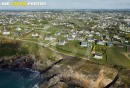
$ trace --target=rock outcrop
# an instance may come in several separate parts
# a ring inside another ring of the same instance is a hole
[[[32,67],[34,63],[34,58],[32,58],[32,55],[23,55],[25,56],[19,55],[21,56],[16,56],[6,57],[2,57],[0,60],[0,68],[3,69],[8,69],[21,68],[25,67],[26,68],[32,68]]]
[[[53,61],[48,59],[44,59],[40,60],[36,59],[34,55],[28,54],[28,55],[21,56],[23,55],[18,56],[4,57],[0,59],[0,68],[3,69],[8,69],[21,68],[26,67],[24,68],[29,68],[40,71],[41,72],[41,76],[43,79],[44,80],[40,82],[39,85],[40,88],[71,88],[69,87],[76,88],[103,88],[105,87],[113,81],[116,76],[118,72],[117,70],[111,67],[92,63],[93,62],[86,61],[78,66],[77,65],[74,57],[67,59],[68,57],[67,55],[67,58],[62,58],[54,60]],[[115,80],[119,82],[116,83],[116,85],[120,84],[120,80]],[[74,60],[73,64],[75,64],[76,65],[72,65],[72,60],[73,62]],[[111,88],[116,88],[115,86]]]

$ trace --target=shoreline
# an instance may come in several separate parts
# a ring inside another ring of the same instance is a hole
[[[37,84],[34,85],[34,88],[35,88],[35,86],[35,85],[40,87],[38,88],[59,88],[57,87],[63,88],[67,88],[70,86],[78,87],[89,88],[96,88],[98,85],[98,88],[102,88],[106,86],[110,83],[111,83],[114,78],[115,78],[119,71],[109,66],[105,66],[88,61],[83,61],[85,62],[81,65],[79,63],[79,68],[78,66],[77,68],[76,64],[78,65],[78,63],[75,61],[77,63],[74,64],[73,64],[71,62],[77,58],[75,57],[71,57],[71,59],[68,57],[63,56],[62,59],[59,59],[55,61],[51,61],[51,62],[47,59],[44,60],[44,63],[40,64],[38,63],[39,59],[37,62],[35,56],[31,54],[26,54],[28,55],[14,56],[8,57],[1,59],[0,64],[0,68],[2,68],[6,70],[9,69],[19,69],[23,68],[30,71],[35,72],[39,72],[39,75],[41,79]],[[81,68],[85,66],[82,66],[83,65],[91,66],[91,69],[87,68]],[[117,83],[114,84],[119,85],[118,83],[120,83],[120,80],[117,80]],[[110,75],[110,74],[113,76],[108,78],[107,75]],[[70,64],[69,63],[71,63],[72,65],[72,67]],[[84,69],[83,71],[80,69]],[[67,64],[64,63],[68,63],[69,64]],[[102,83],[102,85],[99,84]],[[95,84],[96,86],[96,87],[94,86]],[[86,72],[88,73],[83,73]],[[93,74],[90,73],[92,72]],[[101,79],[103,80],[98,80]],[[101,77],[103,78],[100,78]],[[110,81],[107,81],[108,80]],[[36,87],[37,88],[39,87]]]
[[[13,87],[18,88],[22,88],[20,87],[29,88],[33,88],[34,85],[39,83],[42,79],[40,78],[38,70],[37,72],[30,69],[24,68],[17,68],[15,69],[5,69],[4,71],[4,69],[0,71],[0,75],[1,79],[0,81],[1,81],[0,87],[3,88],[3,87],[8,88],[15,88]]]

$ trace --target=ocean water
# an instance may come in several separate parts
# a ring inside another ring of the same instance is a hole
[[[39,75],[40,73],[39,72],[28,69],[15,69],[11,70],[0,70],[0,88],[37,88],[36,84],[37,86],[37,84],[41,79]]]

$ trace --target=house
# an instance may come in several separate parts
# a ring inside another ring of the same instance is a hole
[[[90,42],[94,42],[94,39],[92,38],[87,38],[87,41]]]
[[[22,29],[17,27],[16,29],[17,31],[21,31]]]
[[[94,33],[94,31],[91,31],[91,33]]]
[[[70,36],[69,37],[68,35],[67,40],[74,40],[74,37]]]
[[[90,34],[87,36],[92,37],[93,37],[93,34]]]
[[[66,41],[65,43],[65,40],[60,40],[58,43],[58,45],[65,45]]]
[[[71,34],[75,35],[77,34],[77,31],[76,31]]]
[[[56,36],[60,36],[62,34],[58,32],[59,33],[55,33]]]
[[[45,36],[45,40],[49,40],[49,41],[53,40],[52,36],[47,36],[46,38]]]
[[[79,40],[81,41],[85,38],[81,37],[76,37],[75,40]]]
[[[0,21],[0,24],[4,23]]]
[[[113,44],[112,42],[107,42],[106,45],[110,47],[114,45]]]
[[[24,29],[25,32],[28,33],[32,31],[28,29]]]
[[[101,55],[94,55],[94,57],[92,58],[98,59],[102,59],[104,57]]]
[[[77,36],[74,34],[71,36],[74,38]]]
[[[80,33],[78,34],[83,34],[85,32],[82,30],[78,32]]]
[[[5,31],[4,30],[3,35],[9,35],[10,33],[10,31]]]
[[[30,24],[30,22],[28,21],[23,21],[24,24]]]
[[[110,39],[109,34],[108,36],[107,34],[106,39]]]
[[[87,42],[81,42],[81,46],[83,47],[87,47]]]
[[[129,41],[125,41],[125,43],[129,43]]]
[[[116,35],[114,35],[113,38],[118,39],[120,39],[120,37]]]
[[[85,31],[86,34],[90,34],[90,32],[89,31]]]
[[[87,44],[87,47],[91,47],[92,49],[92,44]]]
[[[94,34],[98,35],[101,33],[97,32]]]
[[[114,44],[118,47],[124,47],[124,45],[120,43],[116,43]]]
[[[33,32],[32,37],[39,37],[38,33],[34,33]]]
[[[104,41],[98,41],[97,44],[100,45],[105,45]]]

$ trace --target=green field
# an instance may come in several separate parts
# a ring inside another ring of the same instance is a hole
[[[130,62],[129,58],[128,58],[122,53],[126,53],[125,48],[121,47],[123,48],[116,47],[112,47],[114,48],[109,48],[107,52],[108,52],[108,62],[114,64],[125,66],[129,66],[130,68]]]
[[[43,43],[46,44],[50,43],[51,42],[47,40],[43,40]]]
[[[126,51],[124,47],[117,47],[113,46],[115,47],[107,47],[107,49],[106,54],[103,55],[103,59],[100,60],[92,58],[91,59],[91,60],[102,64],[106,63],[104,64],[108,63],[106,64],[118,65],[128,67],[130,67],[130,62],[129,58],[128,58],[123,54],[127,52]]]
[[[58,32],[62,29],[59,27],[51,27],[46,31],[45,35],[49,35],[47,36],[53,35],[57,32]]]
[[[128,55],[130,59],[130,54],[128,54]]]
[[[58,51],[72,55],[80,57],[88,57],[88,56],[90,53],[91,48],[83,47],[80,46],[80,42],[78,41],[69,41],[69,42],[62,46],[58,45],[57,44],[56,48]]]
[[[5,43],[6,42],[0,44],[0,57],[7,56],[17,55],[21,55],[28,54],[29,53],[27,49],[27,48],[21,46],[21,44],[17,42],[7,42]]]
[[[0,40],[0,57],[8,56],[17,55],[23,55],[30,54],[34,54],[38,57],[37,58],[45,59],[43,58],[52,59],[50,60],[55,59],[54,57],[55,53],[50,50],[49,49],[38,45],[31,42],[23,42],[14,40],[2,39],[1,38],[2,42]]]

